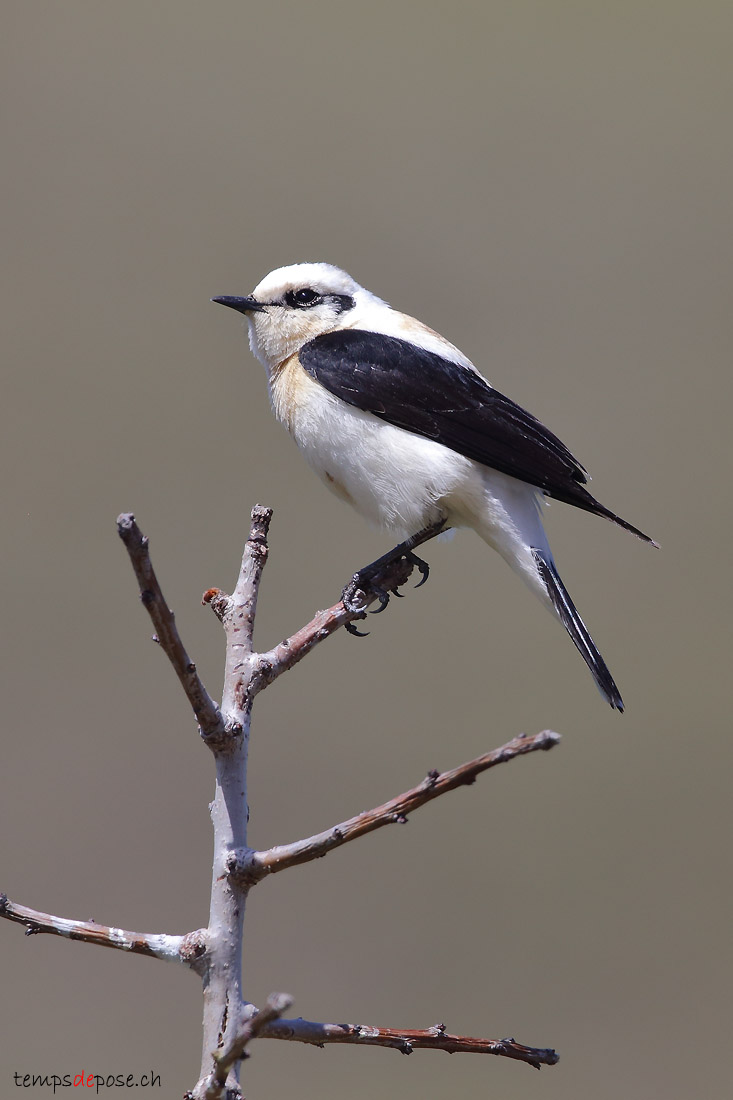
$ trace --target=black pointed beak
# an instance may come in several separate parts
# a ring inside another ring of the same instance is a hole
[[[211,299],[213,302],[227,306],[241,313],[246,314],[252,312],[261,312],[266,310],[266,306],[256,300],[251,296],[242,297],[228,296],[219,296]]]

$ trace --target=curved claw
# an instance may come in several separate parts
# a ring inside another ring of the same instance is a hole
[[[428,580],[430,569],[429,564],[411,551],[406,557],[414,567],[415,565],[421,574],[421,580],[416,583],[415,588],[422,586]]]
[[[373,589],[379,601],[380,605],[378,608],[370,612],[372,614],[378,614],[383,612],[388,605],[390,598],[389,594],[385,591],[380,589]]]
[[[392,589],[390,590],[392,595],[398,598],[404,598],[404,594],[400,593],[397,589]]]
[[[363,638],[369,636],[369,632],[361,632],[354,626],[353,622],[348,622],[344,624],[344,626],[346,631],[351,635],[357,637]]]

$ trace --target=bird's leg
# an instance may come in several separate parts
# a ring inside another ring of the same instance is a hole
[[[355,573],[347,586],[343,590],[342,598],[345,608],[350,612],[366,614],[365,609],[370,597],[379,599],[380,607],[373,613],[379,613],[385,609],[389,601],[389,593],[380,582],[384,580],[384,574],[390,565],[403,559],[419,569],[422,578],[415,587],[421,586],[429,577],[429,565],[414,553],[415,548],[430,540],[446,529],[446,519],[444,518],[422,529],[367,566]],[[346,625],[347,631],[358,636],[365,636],[350,623]],[[401,595],[395,586],[390,591],[397,596]]]

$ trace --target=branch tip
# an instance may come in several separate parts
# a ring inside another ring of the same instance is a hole
[[[267,506],[256,504],[251,511],[251,520],[253,524],[258,524],[264,531],[266,536],[273,514],[273,509]]]
[[[135,514],[131,513],[121,513],[117,518],[116,523],[121,537],[123,537],[123,532],[129,531],[135,524]]]
[[[252,550],[260,554],[266,555],[268,550],[267,539],[270,525],[273,514],[273,509],[259,505],[255,505],[251,512],[251,526],[248,541],[252,546]]]

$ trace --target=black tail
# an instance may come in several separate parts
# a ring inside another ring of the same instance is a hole
[[[623,713],[624,705],[618,689],[607,667],[557,572],[553,561],[544,551],[533,547],[532,553],[553,605],[567,631],[589,668],[601,693],[613,708]]]

